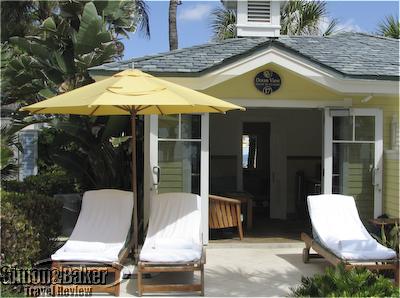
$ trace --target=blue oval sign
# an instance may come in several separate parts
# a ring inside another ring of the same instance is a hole
[[[267,95],[279,89],[281,84],[281,80],[280,76],[276,73],[272,71],[268,70],[266,70],[259,73],[255,76],[254,83],[256,88],[260,91]]]

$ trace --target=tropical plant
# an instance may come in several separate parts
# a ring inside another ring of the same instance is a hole
[[[1,127],[1,149],[0,153],[1,159],[0,158],[1,166],[1,181],[16,177],[18,173],[18,166],[16,161],[15,154],[18,151],[23,151],[20,142],[19,144],[18,136],[15,132],[12,125],[8,124]]]
[[[26,177],[23,181],[9,180],[3,181],[2,185],[2,189],[8,192],[25,193],[31,192],[52,197],[56,194],[63,194],[74,193],[79,192],[79,189],[75,183],[74,179],[64,170],[57,166],[53,165],[54,166],[48,167],[44,170],[40,170],[38,174]]]
[[[281,34],[286,35],[321,35],[326,36],[331,34],[335,31],[337,23],[336,18],[328,22],[328,15],[326,2],[313,0],[312,1],[304,0],[290,0],[285,3],[281,9]],[[221,40],[236,37],[236,14],[234,10],[223,7],[217,9],[212,12],[212,16],[211,27],[213,31],[215,40]]]
[[[303,0],[293,1],[293,0],[285,3],[281,11],[281,34],[288,35],[328,35],[333,32],[337,22],[335,19],[329,22],[327,28],[323,33],[321,30],[324,22],[328,16],[327,7],[327,3],[323,1],[311,1]]]
[[[397,255],[399,255],[400,244],[399,242],[400,234],[400,230],[399,226],[396,222],[395,224],[392,228],[388,229],[386,229],[384,225],[381,226],[380,235],[372,234],[373,237],[379,242],[383,245],[389,248],[391,248],[397,252]]]
[[[212,11],[213,20],[211,24],[211,27],[214,33],[214,39],[219,40],[223,40],[233,38],[237,36],[236,27],[236,11],[232,9],[222,8],[217,8]]]
[[[1,220],[2,224],[1,235],[1,249],[2,255],[1,260],[3,265],[19,266],[19,268],[32,267],[33,263],[45,258],[49,258],[51,253],[53,253],[56,246],[56,238],[61,234],[61,221],[62,203],[56,199],[32,192],[24,193],[16,193],[1,191]]]
[[[138,27],[144,30],[145,34],[149,34],[148,14],[146,4],[142,1],[124,1],[65,1],[57,2],[57,9],[40,9],[43,5],[37,5],[36,14],[49,15],[43,22],[36,26],[36,31],[34,35],[22,37],[16,36],[9,38],[9,44],[3,45],[11,55],[7,61],[2,61],[2,105],[17,102],[31,103],[78,87],[93,82],[88,72],[88,68],[112,61],[122,56],[123,44],[118,40],[119,35],[128,36],[129,32],[135,31]],[[15,89],[14,86],[22,86]]]
[[[112,117],[87,117],[71,116],[66,118],[58,118],[52,121],[50,128],[43,129],[39,136],[46,135],[46,139],[42,139],[41,144],[39,145],[47,159],[46,163],[50,164],[53,163],[64,169],[70,177],[74,177],[83,190],[89,189],[110,188],[130,189],[130,176],[122,173],[130,173],[129,152],[129,142],[125,142],[115,148],[109,140],[113,137],[117,137],[128,134],[127,128],[129,127],[129,117],[118,116]]]
[[[298,297],[399,297],[399,288],[394,285],[391,280],[381,275],[378,275],[364,268],[357,268],[349,270],[346,270],[342,264],[336,267],[328,267],[323,275],[318,274],[311,277],[302,277],[300,286],[292,290],[291,296]]]
[[[32,27],[33,20],[33,16],[31,12],[34,8],[34,4],[33,1],[1,1],[1,41],[4,42],[8,40],[12,36],[24,36],[32,32],[33,26]]]
[[[169,42],[170,50],[174,50],[178,48],[178,36],[176,20],[177,14],[177,6],[181,4],[181,0],[170,0],[169,3]]]
[[[70,12],[68,16],[54,15],[43,22],[38,36],[24,37],[10,37],[10,43],[18,49],[21,53],[10,60],[4,71],[2,86],[5,94],[3,104],[21,101],[29,103],[93,82],[87,71],[90,67],[111,61],[117,57],[117,47],[112,35],[106,28],[93,3],[88,2],[80,15],[77,9],[75,15]],[[66,5],[62,7],[61,14],[67,14]],[[22,86],[15,89],[14,86]],[[75,18],[81,20],[76,22]]]
[[[400,22],[399,18],[392,15],[391,16],[387,16],[383,21],[382,20],[378,26],[378,34],[387,37],[399,39],[400,37]]]

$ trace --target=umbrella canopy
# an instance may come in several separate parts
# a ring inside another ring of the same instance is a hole
[[[132,187],[134,204],[133,221],[133,237],[134,253],[137,254],[138,239],[137,189],[136,168],[136,115],[164,114],[218,113],[223,113],[229,110],[237,109],[244,110],[244,108],[188,88],[160,79],[138,70],[132,69],[115,74],[111,77],[73,90],[40,102],[21,108],[22,111],[28,111],[35,114],[71,114],[95,116],[131,115],[132,143]]]
[[[43,101],[22,108],[21,110],[34,113],[57,114],[73,114],[97,116],[104,115],[129,115],[133,113],[137,115],[164,114],[199,113],[205,113],[224,112],[234,109],[243,109],[243,108],[197,91],[155,77],[141,71],[132,69],[118,73],[109,78],[75,89],[71,91]]]

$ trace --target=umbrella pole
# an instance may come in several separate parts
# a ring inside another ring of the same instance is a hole
[[[136,111],[132,109],[131,114],[131,131],[132,135],[131,140],[132,150],[131,155],[132,153],[132,180],[133,204],[133,233],[132,237],[133,241],[133,256],[136,264],[137,263],[138,255],[137,256],[138,250],[138,196],[137,189],[136,156]]]

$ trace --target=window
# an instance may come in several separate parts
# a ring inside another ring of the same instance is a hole
[[[246,134],[242,136],[242,167],[245,169],[256,169],[257,165],[257,136],[252,136]]]
[[[200,194],[200,172],[201,150],[201,115],[163,115],[158,117],[158,156],[160,176],[158,191],[159,193],[174,192],[187,192]]]
[[[397,114],[393,114],[392,119],[390,123],[390,140],[389,149],[385,151],[386,158],[394,160],[398,160],[400,158],[399,145],[400,147],[399,137],[400,139],[399,122]]]

